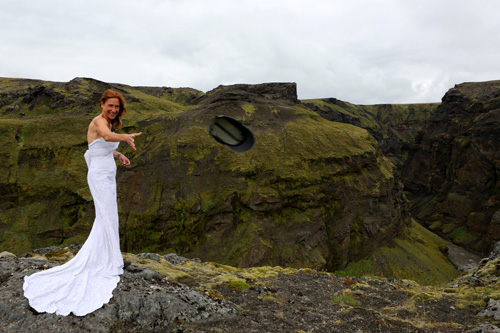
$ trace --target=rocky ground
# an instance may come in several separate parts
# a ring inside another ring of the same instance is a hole
[[[238,268],[188,259],[172,254],[162,256],[155,254],[123,254],[128,265],[111,302],[95,312],[84,317],[71,315],[64,317],[48,314],[39,314],[30,308],[22,293],[22,277],[68,260],[75,251],[67,248],[63,250],[51,248],[17,257],[9,254],[0,255],[0,321],[4,332],[39,331],[84,332],[93,331],[110,332],[361,332],[496,332],[499,318],[497,301],[500,297],[499,283],[500,259],[494,256],[483,260],[480,265],[449,285],[423,286],[409,280],[398,280],[375,277],[345,278],[329,273],[306,269],[295,269],[276,267]]]
[[[462,332],[477,325],[475,315],[466,309],[455,308],[453,299],[449,297],[441,297],[437,299],[424,299],[425,291],[414,292],[407,282],[380,279],[343,279],[322,273],[298,273],[280,276],[262,282],[268,287],[239,291],[223,285],[216,288],[218,292],[241,309],[241,316],[209,322],[201,322],[183,325],[185,331],[204,332],[375,332]]]

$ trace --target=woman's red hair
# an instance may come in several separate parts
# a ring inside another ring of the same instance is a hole
[[[110,98],[118,98],[120,104],[120,108],[118,116],[116,117],[111,121],[112,127],[116,129],[116,130],[120,130],[122,127],[122,118],[126,113],[127,109],[126,111],[125,99],[120,93],[110,89],[107,89],[103,94],[100,99],[99,104],[102,105]]]

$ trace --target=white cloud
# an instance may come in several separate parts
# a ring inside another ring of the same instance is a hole
[[[496,0],[473,2],[466,0],[385,0],[381,1],[357,0],[350,1],[332,0],[177,0],[107,1],[87,0],[69,1],[57,0],[37,1],[20,0],[4,3],[0,15],[0,46],[0,76],[35,78],[56,81],[67,81],[78,76],[92,77],[100,80],[135,85],[190,87],[206,91],[222,84],[274,82],[278,81],[297,82],[300,99],[334,97],[357,104],[430,102],[439,101],[446,91],[456,83],[500,79],[500,70],[496,64],[500,50],[497,15],[500,5]]]

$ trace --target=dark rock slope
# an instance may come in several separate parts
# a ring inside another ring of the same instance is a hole
[[[455,243],[483,253],[488,253],[494,243],[500,239],[500,193],[499,189],[500,151],[500,81],[477,83],[463,83],[449,90],[443,98],[442,103],[433,115],[427,121],[412,148],[402,172],[405,188],[412,203],[411,211],[416,218],[434,231],[445,235]]]

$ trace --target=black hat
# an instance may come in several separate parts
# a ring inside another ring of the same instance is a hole
[[[222,115],[220,116],[216,116],[212,121],[209,128],[209,132],[214,139],[236,152],[245,152],[249,150],[253,147],[255,141],[254,136],[251,130],[240,122],[232,117]]]

